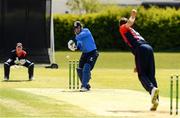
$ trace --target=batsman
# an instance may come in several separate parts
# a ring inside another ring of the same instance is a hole
[[[119,30],[120,33],[124,41],[130,48],[135,57],[136,66],[135,70],[136,72],[137,70],[139,79],[145,89],[150,93],[151,97],[152,106],[150,109],[151,111],[155,111],[157,109],[159,102],[159,91],[155,77],[155,64],[153,50],[152,48],[147,41],[145,41],[143,37],[136,31],[132,28],[133,24],[134,24],[137,12],[135,9],[132,9],[130,18],[128,19],[124,17],[120,19]]]
[[[16,45],[16,49],[12,50],[9,58],[5,63],[4,61],[4,81],[8,81],[9,80],[10,68],[13,65],[17,65],[24,66],[28,68],[29,80],[31,81],[34,79],[33,75],[34,71],[34,63],[33,63],[26,59],[27,57],[27,55],[26,51],[23,50],[23,48],[22,43],[17,43]]]
[[[81,25],[80,21],[76,21],[75,20],[74,25],[75,41],[71,40],[68,43],[68,48],[72,51],[78,50],[82,51],[82,55],[81,55],[79,63],[79,67],[77,68],[77,72],[80,79],[82,85],[81,86],[81,90],[79,91],[84,92],[89,91],[91,87],[89,83],[89,82],[91,78],[91,72],[94,67],[94,66],[99,55],[94,39],[89,29],[87,28],[83,28],[82,23]]]

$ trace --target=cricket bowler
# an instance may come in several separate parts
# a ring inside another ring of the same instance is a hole
[[[138,77],[141,83],[146,90],[147,91],[149,92],[151,96],[151,100],[152,106],[150,109],[152,111],[156,111],[157,108],[159,103],[159,91],[155,77],[155,64],[153,50],[152,48],[147,41],[145,41],[143,37],[136,31],[132,28],[133,24],[134,24],[137,13],[138,12],[134,9],[132,9],[130,18],[128,19],[124,17],[120,19],[119,30],[120,33],[124,41],[130,48],[135,57],[135,61],[136,65],[135,71],[138,73]]]
[[[9,80],[10,68],[13,65],[17,65],[24,66],[28,68],[29,79],[31,82],[34,78],[33,79],[34,67],[34,63],[33,63],[26,59],[27,55],[26,51],[23,50],[23,48],[22,43],[17,43],[16,45],[16,49],[12,50],[9,58],[5,63],[4,61],[4,81],[8,81]]]
[[[79,67],[77,68],[77,72],[80,79],[82,85],[81,86],[81,90],[79,91],[84,92],[89,91],[91,87],[89,83],[89,82],[91,78],[91,72],[94,67],[94,66],[99,55],[94,39],[89,29],[87,28],[83,28],[82,23],[81,25],[80,21],[75,21],[74,24],[74,32],[76,36],[75,37],[75,42],[72,40],[71,39],[68,43],[68,48],[73,51],[78,50],[82,51],[82,55],[81,55],[79,63]]]

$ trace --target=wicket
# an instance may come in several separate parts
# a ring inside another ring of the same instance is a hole
[[[79,89],[80,88],[79,85],[79,78],[77,73],[76,68],[78,68],[79,64],[79,61],[72,60],[74,61],[69,61],[69,89]]]
[[[174,114],[173,113],[173,91],[174,93],[173,89],[173,85],[176,85],[176,90],[175,88],[176,96],[176,102],[175,100],[176,104],[176,115],[178,115],[178,104],[179,94],[178,96],[179,92],[178,94],[179,90],[179,76],[178,75],[174,75],[170,77],[170,115]]]

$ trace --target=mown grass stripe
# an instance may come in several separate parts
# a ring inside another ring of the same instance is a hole
[[[39,116],[38,109],[34,108],[30,106],[25,105],[27,104],[22,103],[17,100],[9,99],[5,98],[7,99],[1,98],[0,101],[0,103],[11,111],[15,111],[20,114],[13,114],[13,117],[26,116]]]
[[[12,108],[6,107],[8,106],[1,103],[0,104],[0,118],[10,117],[17,116],[22,116],[20,117],[25,116],[23,114],[15,110],[11,107]],[[8,116],[7,117],[7,115],[8,115]]]
[[[8,110],[9,109],[11,108],[14,111],[12,112],[22,113],[18,116],[19,115],[14,116],[21,117],[21,116],[30,117],[63,117],[80,116],[95,116],[95,115],[77,106],[72,105],[62,101],[48,98],[49,97],[44,97],[37,95],[36,95],[29,93],[23,92],[18,90],[10,89],[0,89],[0,106],[3,105],[7,105]],[[2,116],[1,112],[0,111],[0,116]],[[6,115],[7,116],[9,116],[8,112]]]

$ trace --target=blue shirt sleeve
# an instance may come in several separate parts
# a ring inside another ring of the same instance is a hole
[[[82,40],[88,36],[88,33],[86,32],[82,32],[76,36],[77,41],[78,40]]]
[[[88,35],[88,33],[83,31],[76,36],[77,44],[77,48],[82,51],[83,49],[82,50],[83,46],[83,42],[82,44],[83,39],[87,37]]]
[[[77,48],[80,50],[82,50],[82,42],[81,41],[77,41]]]
[[[76,35],[75,40],[76,38],[77,43],[75,44],[77,44],[77,48],[84,53],[87,53],[92,51],[93,50],[97,49],[95,44],[94,39],[90,31],[88,30],[90,29],[85,28],[83,29],[82,29],[80,33]]]

